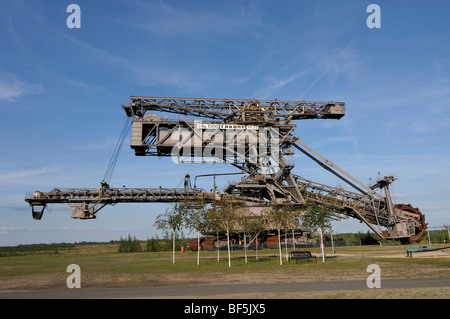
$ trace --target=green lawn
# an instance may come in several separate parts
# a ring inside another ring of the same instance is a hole
[[[284,257],[285,249],[281,266],[277,249],[259,251],[259,260],[255,259],[255,251],[248,251],[248,262],[245,263],[243,251],[232,251],[231,256],[231,268],[228,267],[227,251],[220,251],[220,261],[217,261],[217,251],[205,251],[200,253],[200,264],[197,266],[197,251],[176,252],[176,263],[172,264],[172,252],[155,252],[119,253],[112,248],[108,251],[99,246],[92,246],[88,250],[74,249],[69,252],[57,254],[53,253],[4,257],[0,257],[0,290],[11,289],[50,289],[50,287],[64,287],[68,274],[66,270],[69,264],[78,264],[81,269],[83,283],[85,287],[153,285],[169,285],[257,282],[288,282],[294,280],[306,281],[367,279],[368,274],[366,270],[368,265],[376,263],[380,266],[383,278],[406,278],[450,276],[450,257],[421,258],[418,253],[414,258],[406,258],[406,246],[370,246],[336,247],[336,256],[331,256],[331,248],[325,249],[328,256],[324,264],[317,248],[307,249],[317,256],[317,262],[300,261],[288,263]]]

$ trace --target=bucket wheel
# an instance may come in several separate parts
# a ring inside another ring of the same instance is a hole
[[[421,213],[421,211],[417,208],[415,208],[409,204],[395,204],[394,207],[396,211],[400,216],[412,219],[414,222],[414,233],[409,237],[400,239],[402,244],[408,244],[417,243],[421,241],[425,235],[427,227],[427,223],[425,223],[425,215]]]

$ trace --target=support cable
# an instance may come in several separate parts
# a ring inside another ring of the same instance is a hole
[[[116,164],[122,148],[126,137],[127,137],[131,127],[131,118],[127,117],[126,119],[119,138],[117,142],[116,146],[112,155],[104,176],[103,181],[109,184],[110,181],[112,177]]]

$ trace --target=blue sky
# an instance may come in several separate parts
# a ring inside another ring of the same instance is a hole
[[[302,140],[364,183],[375,180],[379,171],[382,175],[394,174],[399,178],[392,186],[395,203],[410,203],[424,212],[430,227],[450,224],[450,119],[448,102],[450,98],[450,5],[448,1],[127,1],[30,1],[1,1],[0,23],[0,245],[85,241],[107,241],[131,235],[143,240],[158,233],[153,226],[154,218],[168,206],[163,204],[118,205],[104,208],[95,220],[71,220],[68,205],[54,205],[46,211],[41,221],[34,221],[24,197],[27,192],[48,191],[55,187],[97,187],[104,174],[125,120],[121,104],[128,102],[130,95],[279,99],[331,100],[346,102],[346,115],[340,120],[297,121],[296,133]],[[111,181],[112,186],[143,187],[176,187],[188,171],[193,176],[207,172],[237,172],[231,167],[220,165],[179,165],[168,159],[134,156],[133,151],[125,144]],[[330,185],[341,184],[328,173],[300,154],[296,154],[294,173]],[[66,7],[73,2],[81,7],[81,29],[68,29]],[[381,7],[381,29],[368,29],[366,8],[372,2]],[[334,224],[335,232],[367,231],[368,227],[353,220],[345,220]],[[198,180],[198,187],[211,188],[211,180]],[[219,187],[227,182],[218,179]]]

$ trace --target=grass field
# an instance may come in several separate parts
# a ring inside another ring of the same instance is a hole
[[[406,246],[368,246],[336,247],[336,255],[331,255],[331,249],[326,249],[327,259],[324,263],[317,248],[307,249],[317,256],[317,263],[304,261],[288,263],[284,257],[280,266],[278,250],[267,250],[259,251],[257,261],[253,250],[248,252],[248,262],[245,263],[243,251],[233,251],[231,257],[232,268],[228,267],[227,251],[220,251],[220,261],[217,261],[217,252],[200,252],[200,265],[197,265],[197,252],[176,252],[176,263],[172,264],[172,252],[156,252],[118,253],[118,244],[104,244],[100,245],[75,245],[66,250],[55,251],[39,254],[0,257],[0,291],[48,290],[67,289],[66,280],[70,274],[66,272],[68,264],[80,265],[82,288],[134,287],[176,285],[252,283],[318,281],[368,279],[367,265],[376,264],[381,267],[381,278],[405,278],[450,277],[450,250],[417,253],[411,258],[406,258]],[[227,298],[237,297],[245,298],[394,298],[448,298],[450,294],[450,287],[442,288],[425,288],[412,291],[397,290],[368,289],[363,291],[318,292],[306,295],[261,293],[257,296],[246,296],[238,295],[220,297]]]

